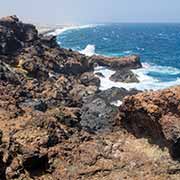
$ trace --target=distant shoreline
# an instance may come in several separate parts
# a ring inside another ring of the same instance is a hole
[[[36,25],[36,27],[38,31],[39,34],[46,35],[49,33],[53,32],[58,29],[61,29],[73,26],[74,25],[51,25],[53,26],[49,25]]]

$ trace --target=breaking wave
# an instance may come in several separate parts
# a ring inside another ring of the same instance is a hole
[[[94,72],[101,72],[105,77],[100,77],[101,83],[101,89],[105,90],[112,87],[122,87],[129,90],[130,89],[135,88],[139,90],[155,90],[162,89],[179,84],[180,84],[180,65],[178,60],[179,58],[176,46],[171,41],[166,39],[167,42],[162,42],[162,34],[155,36],[157,29],[154,29],[153,25],[150,30],[145,26],[139,27],[142,33],[136,34],[136,28],[132,25],[127,25],[127,27],[122,28],[121,25],[102,26],[92,25],[86,25],[82,26],[78,26],[68,27],[62,29],[58,29],[51,33],[51,35],[60,35],[57,42],[60,44],[62,40],[62,46],[71,48],[79,51],[79,52],[88,56],[91,56],[98,53],[103,55],[110,56],[119,56],[130,55],[136,53],[141,55],[143,63],[143,67],[139,69],[132,70],[137,76],[140,82],[141,83],[126,83],[114,82],[109,79],[111,75],[116,72],[104,67],[97,67]],[[83,39],[81,32],[73,32],[81,29],[88,29],[84,32],[83,30]],[[152,50],[152,46],[159,46],[158,51],[153,49]],[[66,31],[70,31],[64,36],[60,36]],[[176,36],[170,37],[172,38],[176,37],[173,41],[179,41]],[[167,34],[172,35],[171,31],[167,30]],[[173,29],[172,32],[177,34],[176,29]],[[149,38],[151,43],[147,43],[147,37]],[[158,30],[164,27],[159,26]],[[112,28],[114,33],[109,34],[112,30]],[[96,47],[98,47],[98,52],[96,52]],[[171,56],[175,53],[176,51],[176,56]],[[169,45],[168,47],[164,46],[164,44]],[[136,36],[133,36],[135,32]],[[154,42],[156,44],[151,44]]]
[[[83,29],[96,27],[96,25],[92,25],[91,24],[87,25],[84,25],[80,26],[82,25],[76,26],[65,27],[60,29],[57,29],[54,31],[47,34],[50,35],[56,36],[61,34],[67,31],[74,30],[76,30]]]
[[[148,76],[149,72],[160,73],[165,73],[167,76],[167,72],[169,76],[173,75],[176,73],[180,73],[180,70],[175,68],[170,67],[156,66],[154,64],[154,66],[147,64],[143,64],[143,68],[138,69],[136,70],[132,70],[137,76],[139,81],[141,82],[137,83],[126,83],[114,82],[110,80],[111,75],[112,75],[116,72],[103,67],[98,67],[95,69],[95,73],[99,72],[103,74],[104,76],[105,77],[100,77],[101,81],[101,90],[105,90],[110,88],[113,87],[125,88],[125,89],[129,90],[133,88],[135,88],[139,90],[155,90],[162,89],[179,84],[180,84],[180,78],[174,78],[174,80],[170,81],[163,81],[157,78],[153,77],[149,75]]]
[[[105,77],[100,77],[101,83],[101,90],[105,90],[110,88],[113,87],[117,87],[121,88],[122,87],[128,90],[135,88],[139,90],[155,90],[162,89],[179,84],[180,84],[180,69],[175,68],[173,67],[163,66],[159,66],[151,64],[146,63],[142,63],[143,67],[139,69],[133,70],[132,71],[136,74],[138,79],[141,83],[120,83],[111,81],[110,78],[115,72],[115,71],[108,69],[104,67],[98,67],[95,69],[95,73],[97,72],[101,72],[104,76]],[[89,45],[91,44],[87,45],[85,49],[79,52],[88,56],[92,56],[92,55],[96,54],[95,49],[95,45]],[[179,74],[179,79],[178,77]]]
[[[79,52],[87,56],[91,56],[95,54],[95,45],[89,45],[91,44],[87,45],[85,49],[80,51]]]

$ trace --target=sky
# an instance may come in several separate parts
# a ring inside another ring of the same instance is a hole
[[[0,5],[0,16],[14,15],[15,14],[24,21],[43,24],[81,24],[94,23],[117,22],[180,22],[180,0],[50,0],[11,0],[1,0]]]

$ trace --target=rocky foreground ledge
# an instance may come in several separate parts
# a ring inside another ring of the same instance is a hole
[[[24,24],[15,16],[11,16],[0,19],[0,180],[9,180],[13,179],[22,180],[28,180],[35,179],[40,180],[55,179],[84,179],[88,180],[102,179],[106,180],[131,179],[180,179],[180,163],[177,161],[179,157],[180,119],[179,115],[180,99],[180,86],[161,91],[141,93],[135,89],[128,91],[122,88],[112,88],[105,91],[99,91],[100,81],[98,75],[95,75],[93,71],[95,66],[99,65],[105,66],[118,72],[111,78],[117,81],[131,82],[136,81],[136,77],[130,70],[142,67],[138,56],[134,56],[119,58],[110,58],[99,56],[87,57],[77,52],[61,48],[57,45],[55,37],[50,36],[46,37],[39,35],[35,27],[30,24]],[[123,104],[119,107],[114,106],[114,101],[123,100]]]

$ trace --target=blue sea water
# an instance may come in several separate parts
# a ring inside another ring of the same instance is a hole
[[[98,71],[106,73],[107,78],[102,80],[108,86],[115,86],[115,85],[128,88],[149,89],[160,89],[168,87],[174,85],[180,84],[180,24],[127,24],[110,24],[94,25],[67,29],[57,36],[57,40],[61,47],[70,48],[77,50],[83,53],[92,55],[94,53],[109,56],[123,56],[127,55],[136,54],[140,55],[144,68],[134,71],[138,76],[140,80],[141,84],[116,84],[107,80],[108,76],[114,72],[102,69]]]

